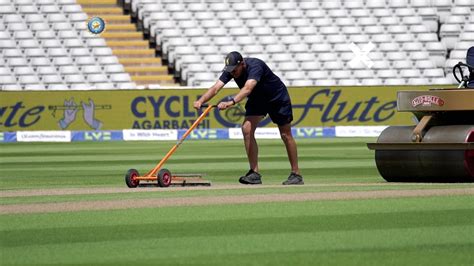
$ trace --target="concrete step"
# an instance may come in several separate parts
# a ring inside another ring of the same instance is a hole
[[[158,58],[154,57],[152,58],[119,58],[119,62],[126,67],[131,66],[162,66],[162,63],[161,58]]]
[[[88,8],[83,8],[83,12],[87,13],[89,16],[98,15],[123,15],[123,11],[122,8],[118,7],[86,7]]]
[[[169,75],[150,75],[146,76],[131,76],[132,81],[133,81],[137,84],[151,84],[174,83],[174,81],[173,76]]]
[[[146,58],[151,57],[155,57],[155,51],[151,49],[113,49],[113,53],[117,56],[121,58],[125,58],[129,57],[130,58],[135,57],[133,58],[140,57],[144,57]]]
[[[135,48],[142,49],[148,49],[149,47],[149,42],[147,41],[107,41],[107,45],[113,49]]]
[[[141,32],[110,32],[106,31],[100,35],[108,41],[112,40],[123,41],[142,41],[143,39],[143,33]]]
[[[175,87],[180,87],[176,84],[173,76],[168,74],[168,67],[162,65],[162,59],[155,57],[155,50],[149,48],[149,41],[144,39],[143,32],[137,30],[136,25],[131,23],[131,19],[130,15],[124,15],[123,9],[119,7],[116,0],[77,0],[77,3],[82,5],[84,11],[90,17],[97,16],[102,18],[106,24],[106,31],[100,35],[106,40],[108,46],[118,58],[120,63],[125,67],[125,71],[131,75],[132,81],[139,85],[144,85],[159,84],[160,86]]]
[[[111,25],[106,25],[106,30],[109,32],[136,32],[137,30],[135,25],[133,24],[109,24]]]
[[[131,19],[129,15],[103,15],[99,16],[107,23],[105,24],[121,24],[130,23],[131,21]]]
[[[77,4],[79,4],[84,8],[89,8],[108,7],[117,7],[117,1],[115,0],[76,0]]]
[[[165,66],[136,66],[132,67],[125,67],[125,71],[129,73],[130,75],[139,76],[159,75],[168,75],[168,68]]]

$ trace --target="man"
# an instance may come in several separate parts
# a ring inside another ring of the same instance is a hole
[[[224,110],[242,101],[247,97],[245,118],[242,127],[246,152],[250,166],[250,170],[244,176],[240,177],[239,182],[243,184],[262,184],[261,177],[259,172],[258,159],[258,146],[254,136],[257,126],[262,119],[268,114],[273,122],[278,125],[281,137],[285,145],[291,168],[291,172],[287,180],[282,183],[285,185],[304,185],[303,178],[300,174],[298,163],[296,143],[291,133],[292,109],[290,98],[286,87],[283,83],[270,69],[262,60],[255,58],[247,58],[243,59],[240,53],[235,51],[228,54],[225,59],[225,66],[219,80],[211,87],[207,91],[200,99],[194,102],[194,108],[199,109],[203,103],[207,102],[215,96],[221,88],[233,78],[241,90],[234,98],[229,101],[218,103],[218,109]]]

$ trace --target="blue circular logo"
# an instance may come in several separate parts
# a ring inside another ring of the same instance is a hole
[[[92,17],[94,18],[90,19],[87,25],[90,32],[94,34],[98,34],[102,33],[105,29],[105,22],[102,18],[98,17]]]

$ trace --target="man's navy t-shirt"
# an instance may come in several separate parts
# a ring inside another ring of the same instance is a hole
[[[240,77],[234,79],[239,88],[243,88],[247,80],[252,79],[256,80],[257,84],[248,97],[249,101],[266,102],[274,102],[279,101],[283,102],[290,101],[289,95],[286,87],[279,77],[274,74],[264,61],[256,58],[245,58],[244,60],[246,67],[243,71]],[[219,79],[225,84],[229,82],[233,78],[230,73],[224,71],[221,75]]]

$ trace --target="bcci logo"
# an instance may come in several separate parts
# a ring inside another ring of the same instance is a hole
[[[98,34],[102,33],[105,29],[105,22],[102,18],[98,17],[93,17],[93,18],[89,20],[87,25],[90,32],[94,34]]]

